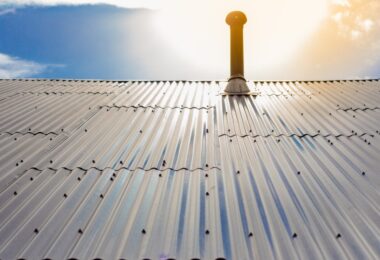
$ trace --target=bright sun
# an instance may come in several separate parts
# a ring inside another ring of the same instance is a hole
[[[253,75],[252,71],[258,71],[267,69],[288,61],[328,14],[328,0],[216,0],[164,0],[163,8],[158,13],[155,20],[158,32],[172,49],[175,54],[190,62],[195,66],[207,71],[211,70],[228,72],[229,54],[229,30],[224,20],[228,12],[235,10],[241,10],[247,15],[248,21],[245,27],[245,59],[247,76]]]

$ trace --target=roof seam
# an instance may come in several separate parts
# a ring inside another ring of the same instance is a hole
[[[73,171],[77,169],[82,171],[87,172],[91,170],[96,170],[102,172],[108,170],[119,171],[123,170],[127,170],[132,172],[140,170],[145,172],[154,171],[162,172],[167,171],[175,171],[173,172],[182,171],[189,171],[187,172],[202,171],[221,170],[221,168],[217,166],[209,167],[203,167],[205,168],[200,167],[192,169],[186,168],[187,167],[175,168],[169,167],[161,169],[156,167],[147,168],[139,167],[135,168],[121,167],[118,168],[108,167],[101,168],[97,167],[91,167],[87,168],[78,166],[76,167],[71,168],[64,166],[59,167],[57,168],[51,167],[39,168],[34,166],[24,171],[25,172],[26,172],[30,170],[36,170],[41,172],[45,170],[52,170],[56,172],[62,169],[70,171]]]
[[[19,131],[12,132],[8,131],[3,131],[5,132],[0,132],[0,136],[1,134],[14,135],[26,135],[30,134],[35,136],[36,135],[46,135],[44,136],[51,135],[59,135],[59,133],[54,132],[50,131],[52,132],[44,132],[40,131],[36,132],[29,131],[25,132]]]
[[[335,138],[342,137],[351,137],[356,136],[361,137],[367,135],[371,136],[369,137],[374,137],[374,134],[368,133],[363,133],[359,135],[353,133],[349,135],[345,134],[337,134],[339,135],[330,134],[324,135],[319,133],[317,134],[301,134],[303,135],[295,134],[291,134],[289,135],[285,134],[273,135],[275,134],[259,135],[239,135],[235,134],[233,135],[225,134],[221,134],[217,136],[220,137],[224,137],[222,136],[233,137],[242,137],[240,138],[250,137],[254,138],[259,137],[267,138],[272,137],[299,137],[297,138],[311,137],[313,138],[318,136],[325,137],[337,137]]]
[[[356,110],[364,111],[369,110],[373,111],[379,109],[380,109],[380,107],[368,108],[370,107],[363,108],[357,107],[359,108],[345,108],[347,109],[340,108],[336,109],[336,111],[340,111],[339,110],[347,112],[348,111],[358,111]]]
[[[59,92],[54,91],[50,91],[38,92],[29,91],[27,92],[18,92],[14,94],[26,94],[39,95],[43,94],[48,95],[52,94],[53,95],[57,95],[74,94],[84,94],[101,95],[111,95],[116,93],[114,92],[94,92],[90,91],[74,92],[67,92],[57,91]]]
[[[131,105],[130,106],[120,105],[122,106],[114,105],[111,106],[109,105],[98,106],[99,109],[105,108],[109,108],[109,109],[113,108],[117,108],[118,109],[123,108],[127,109],[132,108],[136,109],[141,108],[145,109],[149,108],[154,109],[188,109],[205,110],[209,110],[214,109],[217,107],[215,106],[209,106],[203,107],[205,106],[200,107],[196,107],[192,106],[193,107],[179,106],[173,106],[175,107],[166,106],[164,107],[156,105],[155,106]]]

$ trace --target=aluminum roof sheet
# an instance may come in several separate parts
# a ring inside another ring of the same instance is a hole
[[[380,80],[290,82],[249,82],[250,88],[262,92],[256,98],[219,95],[227,82],[167,81],[136,81],[132,82],[63,80],[0,80],[0,259],[63,259],[67,258],[86,259],[100,258],[105,259],[217,259],[378,259],[380,255],[380,161]]]

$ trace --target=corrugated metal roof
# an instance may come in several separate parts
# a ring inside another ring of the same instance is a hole
[[[222,258],[233,259],[378,259],[380,255],[380,161],[380,80],[288,82],[249,82],[250,88],[262,92],[258,97],[224,96],[219,94],[227,82],[165,81],[137,81],[133,82],[62,80],[0,80],[0,259],[7,259],[63,259],[67,258],[88,259],[96,258],[109,259],[189,259],[193,258],[208,259]]]

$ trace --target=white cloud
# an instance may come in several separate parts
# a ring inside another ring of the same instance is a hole
[[[332,0],[332,3],[337,5],[346,6],[348,6],[346,7],[350,6],[350,4],[348,0]]]
[[[14,6],[37,5],[43,5],[47,6],[62,5],[72,5],[95,4],[107,4],[116,6],[120,7],[131,8],[141,8],[139,7],[148,8],[154,8],[158,7],[161,1],[159,0],[0,0],[0,6]]]
[[[14,8],[8,8],[4,9],[0,9],[0,16],[9,14],[13,14],[16,13],[16,9]]]
[[[13,57],[6,54],[0,53],[0,78],[12,78],[27,77],[35,75],[40,73],[44,71],[47,67],[46,65],[41,64],[31,61],[24,60],[17,57]]]

